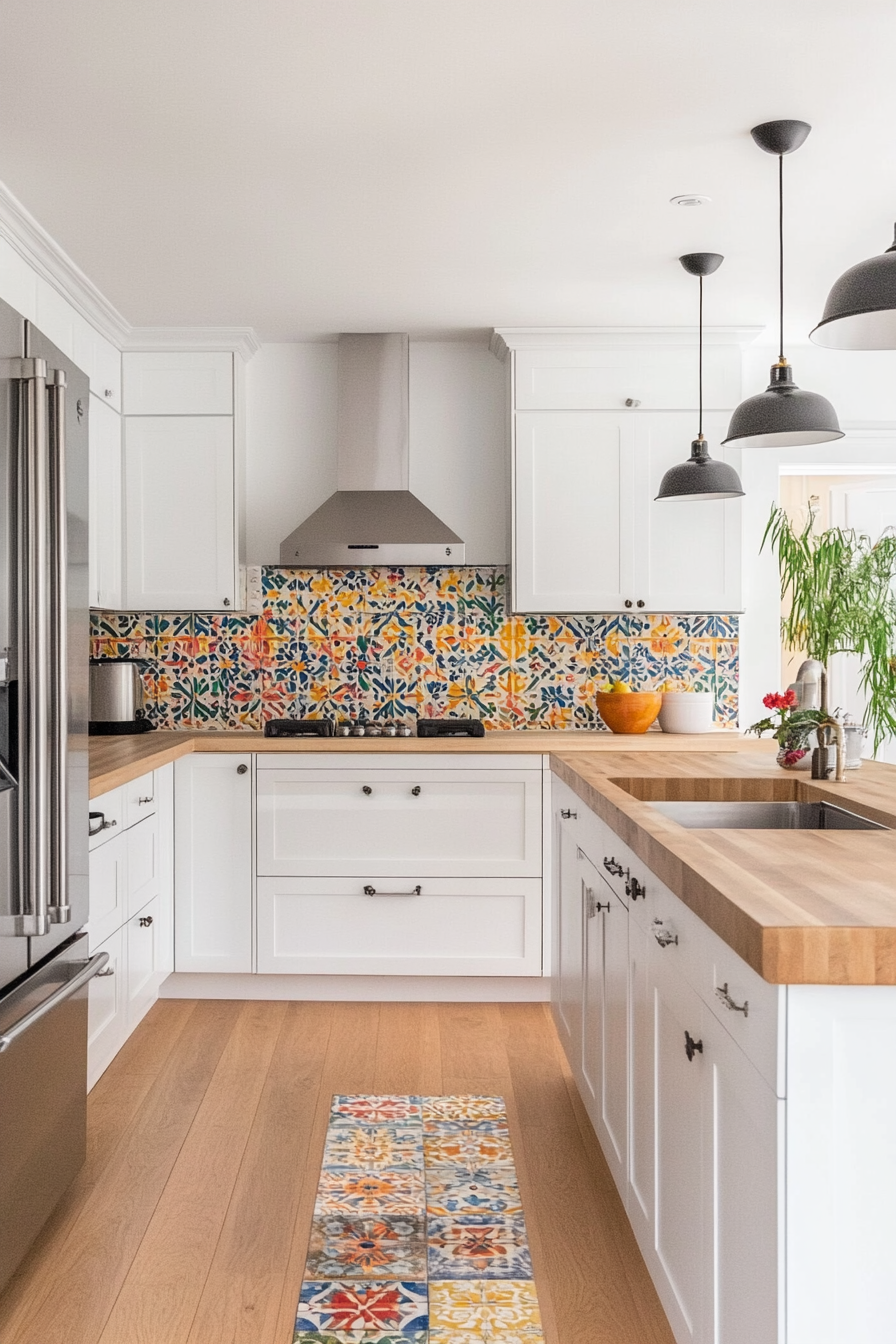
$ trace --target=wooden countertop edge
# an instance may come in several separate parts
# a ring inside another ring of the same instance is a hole
[[[765,980],[778,984],[896,985],[896,904],[893,926],[833,926],[809,922],[801,906],[701,841],[697,832],[683,832],[676,824],[654,813],[648,817],[641,811],[649,805],[631,796],[605,776],[598,781],[581,776],[574,761],[559,753],[551,753],[551,769],[618,834],[659,878]],[[811,790],[832,795],[846,805],[896,830],[896,815],[843,796],[843,785],[813,784]],[[684,847],[691,851],[689,858],[676,851]],[[794,922],[775,923],[776,916]]]

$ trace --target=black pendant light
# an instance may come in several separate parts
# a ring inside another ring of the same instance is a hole
[[[835,282],[829,294],[821,321],[810,334],[811,339],[820,346],[845,350],[896,349],[896,236],[894,242],[883,254],[875,256],[850,268]]]
[[[711,253],[693,253],[678,258],[688,274],[699,276],[699,409],[698,438],[691,443],[691,454],[688,460],[667,470],[662,479],[656,500],[707,500],[733,498],[744,494],[737,472],[728,463],[711,459],[703,433],[703,277],[717,271],[723,260],[722,255]]]
[[[785,447],[817,444],[843,438],[834,408],[825,397],[798,388],[793,381],[791,368],[783,351],[784,268],[783,253],[783,157],[801,147],[811,129],[807,123],[793,120],[778,120],[754,127],[751,132],[754,141],[763,151],[778,156],[779,205],[779,359],[771,368],[771,381],[766,391],[744,401],[734,410],[725,444],[747,448]]]

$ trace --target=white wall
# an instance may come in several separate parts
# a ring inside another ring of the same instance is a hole
[[[419,342],[410,345],[410,486],[413,492],[464,539],[469,564],[502,564],[506,562],[507,496],[505,405],[505,369],[483,343],[468,341]],[[246,517],[247,563],[277,564],[280,542],[336,489],[336,344],[332,342],[265,344],[246,367]]]

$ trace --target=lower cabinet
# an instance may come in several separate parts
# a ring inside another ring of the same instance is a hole
[[[91,954],[103,950],[110,956],[107,966],[89,983],[88,1088],[92,1087],[157,998],[160,984],[173,968],[172,925],[173,893],[173,767],[169,765],[140,778],[140,797],[155,805],[148,817],[132,807],[129,814],[138,820],[128,827],[128,809],[117,812],[125,829],[111,828],[108,839],[90,851],[90,916],[88,927]],[[112,816],[114,799],[91,802],[91,809]]]
[[[175,970],[179,972],[252,972],[252,755],[229,753],[196,753],[175,762],[175,820],[177,840],[175,860]]]
[[[565,785],[554,780],[556,877],[554,1016],[577,1083],[678,1344],[784,1344],[779,1324],[779,1155],[785,1103],[768,1079],[768,1041],[777,1039],[778,989],[762,981],[683,905]],[[721,967],[731,994],[728,1006],[716,992]]]

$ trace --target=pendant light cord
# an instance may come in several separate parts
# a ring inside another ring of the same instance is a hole
[[[699,414],[698,437],[703,440],[703,276],[702,273],[699,277],[699,345],[698,368],[699,396]]]
[[[783,155],[779,155],[779,287],[779,360],[783,365],[784,359],[783,319],[784,313],[784,217],[783,194]]]

